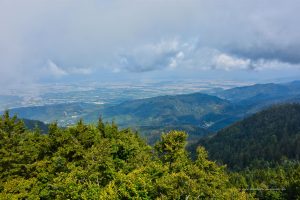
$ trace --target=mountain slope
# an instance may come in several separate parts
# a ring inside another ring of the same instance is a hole
[[[300,90],[300,85],[299,80],[284,84],[276,84],[272,83],[266,84],[259,84],[243,87],[239,87],[219,92],[215,94],[216,96],[198,93],[182,95],[166,96],[161,96],[145,99],[128,101],[111,107],[105,107],[102,111],[104,119],[114,120],[122,126],[134,125],[135,126],[150,126],[189,125],[196,126],[213,131],[217,131],[246,116],[257,112],[271,105],[286,102],[299,102]]]
[[[40,121],[36,120],[25,119],[21,119],[24,123],[26,128],[31,129],[29,130],[34,130],[36,127],[40,129],[42,133],[47,133],[48,131],[48,125]]]
[[[237,87],[230,89],[214,93],[218,97],[229,100],[235,107],[237,112],[233,113],[236,116],[242,117],[250,115],[262,110],[263,109],[275,104],[282,103],[300,102],[299,98],[300,94],[300,81],[294,81],[289,83],[279,84],[272,83],[262,84],[256,84],[248,86],[241,87]]]
[[[114,119],[121,125],[133,124],[139,126],[156,125],[160,125],[160,126],[185,124],[201,126],[209,126],[210,121],[209,122],[205,121],[205,117],[212,114],[215,114],[214,118],[221,118],[217,115],[224,115],[224,111],[226,107],[230,106],[230,102],[211,95],[196,93],[191,94],[170,96],[162,96],[125,102],[119,105],[103,109],[103,117],[107,119]],[[214,120],[212,118],[208,120]]]
[[[271,83],[267,83],[269,84],[258,84],[247,86],[241,87],[237,87],[219,92],[217,95],[222,98],[227,99],[233,102],[237,102],[253,98],[257,96],[262,98],[262,95],[267,97],[282,96],[289,94],[290,94],[290,90],[288,86],[287,85],[283,85]]]
[[[265,161],[272,163],[277,163],[286,158],[300,160],[300,104],[285,104],[272,107],[253,115],[222,130],[213,136],[207,137],[200,139],[198,145],[202,145],[207,148],[208,151],[211,158],[226,164],[231,168],[239,169],[253,165],[259,166],[259,163],[265,163]]]

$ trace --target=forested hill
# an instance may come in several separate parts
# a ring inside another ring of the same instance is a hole
[[[269,83],[267,84],[257,84],[248,86],[238,87],[237,87],[219,92],[217,95],[221,97],[232,101],[233,102],[237,102],[251,98],[256,97],[259,95],[271,96],[272,97],[277,96],[275,97],[281,96],[288,95],[292,93],[294,94],[293,89],[291,92],[288,86],[279,84]],[[290,84],[293,85],[295,84]]]
[[[24,123],[26,127],[27,128],[31,130],[34,130],[36,128],[41,129],[39,130],[43,133],[47,133],[48,131],[48,125],[40,121],[36,120],[25,119],[21,119]]]
[[[294,81],[289,83],[279,84],[272,83],[262,84],[256,84],[248,86],[238,87],[233,88],[217,92],[214,94],[220,97],[231,101],[235,103],[246,101],[251,100],[249,99],[257,100],[262,99],[262,98],[266,100],[271,99],[284,99],[284,97],[291,97],[295,95],[299,95],[300,93],[300,81]]]
[[[211,159],[219,161],[234,169],[241,169],[247,167],[264,165],[267,163],[279,163],[283,160],[287,159],[298,160],[300,159],[300,104],[285,104],[272,107],[253,115],[222,130],[213,136],[209,136],[202,139],[201,138],[198,144],[204,146],[208,151]]]
[[[160,96],[151,98],[128,101],[121,104],[103,109],[101,114],[107,121],[115,120],[121,127],[134,127],[146,138],[150,144],[154,144],[159,138],[162,132],[165,132],[171,130],[182,130],[189,133],[189,141],[197,141],[202,136],[211,132],[210,128],[216,124],[227,124],[236,120],[235,117],[230,115],[227,110],[231,105],[229,101],[210,95],[199,93],[192,93],[194,94],[172,95]]]
[[[218,97],[200,93],[195,93],[191,94],[178,95],[168,96],[160,96],[151,98],[136,100],[125,102],[119,105],[107,108],[103,110],[103,116],[107,118],[114,118],[121,125],[126,124],[134,124],[140,126],[152,124],[151,125],[155,125],[164,126],[168,125],[181,124],[198,125],[206,115],[210,114],[214,114],[223,113],[226,107],[230,105],[230,102],[226,100],[218,98]]]

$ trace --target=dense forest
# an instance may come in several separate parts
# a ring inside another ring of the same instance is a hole
[[[215,150],[203,143],[209,152],[202,146],[197,145],[195,158],[191,159],[190,154],[186,149],[188,135],[182,131],[170,131],[162,135],[159,141],[151,147],[135,132],[129,129],[121,129],[114,123],[104,123],[100,118],[97,125],[87,125],[81,119],[76,125],[62,129],[55,123],[49,125],[48,134],[44,134],[37,127],[32,130],[26,128],[24,122],[16,117],[10,117],[6,111],[0,119],[0,199],[271,199],[300,199],[300,169],[299,158],[296,149],[290,149],[289,154],[282,153],[285,157],[277,156],[276,147],[281,145],[270,144],[274,151],[267,151],[276,155],[269,158],[275,161],[279,158],[280,162],[274,162],[265,159],[264,154],[253,154],[253,159],[245,163],[233,159],[233,164],[224,159],[221,163],[228,164],[229,168],[220,164],[220,160],[215,157],[208,158],[208,154],[212,155],[226,153],[221,143]],[[265,127],[273,127],[273,129],[283,126],[286,134],[294,141],[298,141],[293,131],[298,130],[300,105],[286,105],[276,107],[253,116],[250,121],[252,126],[242,126],[235,138],[242,139],[242,127],[252,130],[257,130],[268,139],[268,134],[260,131]],[[229,134],[224,132],[246,122],[242,121],[209,138],[213,141],[218,135]],[[260,142],[265,142],[259,137],[249,141],[249,145],[258,144],[257,148],[262,148]],[[261,115],[270,120],[271,125],[261,119]],[[247,143],[242,143],[246,155],[247,151]],[[255,123],[256,118],[263,124]],[[276,131],[270,134],[276,135]]]
[[[203,138],[199,141],[198,145],[204,145],[209,152],[211,158],[226,164],[229,168],[238,169],[242,169],[246,167],[257,166],[265,167],[266,164],[271,165],[281,163],[288,159],[291,160],[300,160],[300,104],[284,104],[282,105],[276,105],[253,115],[218,132],[216,135]]]
[[[209,159],[217,161],[220,164],[226,164],[230,173],[230,182],[237,187],[244,188],[248,193],[252,194],[259,199],[300,199],[300,164],[299,160],[300,156],[300,104],[284,104],[280,105],[276,105],[253,115],[222,130],[215,134],[203,138],[195,145],[190,148],[194,149],[200,145],[204,146],[209,152]]]
[[[185,149],[187,135],[183,132],[175,131],[162,135],[161,140],[153,147],[148,146],[139,136],[128,129],[118,130],[116,123],[104,124],[100,119],[97,126],[91,125],[86,125],[80,120],[76,126],[63,129],[58,127],[55,123],[50,125],[48,134],[41,134],[39,130],[27,131],[23,122],[15,117],[10,118],[7,111],[0,120],[0,199],[247,199],[247,194],[233,186],[229,181],[229,177],[224,168],[207,159],[207,152],[202,148],[197,149],[197,159],[193,161],[189,158],[188,153]]]

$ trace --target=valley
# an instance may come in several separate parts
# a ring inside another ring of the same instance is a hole
[[[41,121],[45,123],[50,123],[55,121],[61,126],[69,126],[75,124],[79,119],[83,119],[86,123],[96,123],[99,117],[108,122],[115,121],[120,127],[125,128],[129,127],[138,131],[152,144],[160,137],[161,132],[167,131],[173,129],[178,129],[186,131],[190,134],[189,141],[193,143],[202,136],[208,134],[218,131],[243,118],[259,111],[274,104],[300,102],[300,85],[299,81],[295,81],[281,84],[270,83],[264,84],[256,84],[248,86],[242,86],[219,90],[212,88],[209,90],[204,90],[200,93],[178,94],[167,95],[137,99],[134,97],[125,99],[121,96],[104,104],[96,103],[73,102],[67,103],[52,104],[41,106],[36,106],[16,108],[10,109],[10,112],[17,115],[22,118]],[[93,97],[93,91],[89,91],[88,94]],[[128,90],[128,93],[133,95],[133,90]],[[80,96],[88,96],[84,91]],[[67,98],[69,93],[65,94]],[[76,96],[75,92],[72,96]],[[100,100],[95,99],[95,102]]]

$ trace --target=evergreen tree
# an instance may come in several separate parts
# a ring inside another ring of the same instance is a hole
[[[114,122],[104,124],[99,120],[98,126],[87,125],[81,120],[74,126],[66,128],[59,128],[55,122],[49,126],[49,134],[42,134],[38,131],[30,131],[25,129],[21,121],[14,117],[10,119],[8,111],[2,117],[0,123],[0,199],[200,199],[246,199],[247,195],[229,184],[229,178],[224,169],[213,162],[207,159],[207,153],[203,148],[199,148],[197,161],[191,160],[185,148],[187,135],[180,131],[172,131],[162,136],[161,141],[156,144],[154,149],[148,145],[134,132],[129,129],[120,130]],[[292,185],[290,191],[297,187]]]

